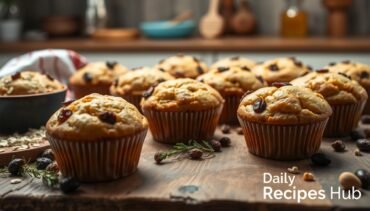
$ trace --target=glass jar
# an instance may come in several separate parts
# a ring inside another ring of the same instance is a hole
[[[308,22],[307,13],[301,9],[301,0],[286,0],[287,4],[286,8],[281,14],[281,35],[284,37],[303,37],[307,36],[308,32]]]

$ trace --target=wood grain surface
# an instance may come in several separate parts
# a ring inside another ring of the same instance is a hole
[[[263,159],[248,153],[243,136],[237,134],[234,130],[228,135],[232,141],[232,147],[225,148],[213,158],[200,161],[186,160],[168,162],[162,165],[155,164],[153,157],[155,152],[170,148],[167,146],[154,142],[149,134],[144,145],[138,171],[134,174],[126,178],[111,182],[103,183],[83,184],[77,192],[69,195],[64,195],[57,189],[53,190],[41,185],[39,181],[28,179],[19,184],[11,185],[10,178],[0,178],[0,210],[71,210],[75,209],[82,210],[187,210],[305,210],[335,210],[370,209],[370,191],[364,191],[361,200],[304,200],[300,203],[290,200],[264,200],[262,194],[264,185],[262,175],[266,172],[276,175],[285,172],[287,168],[295,165],[300,168],[301,174],[297,175],[294,184],[297,189],[312,190],[323,189],[328,192],[331,186],[338,187],[338,176],[343,171],[353,171],[359,168],[370,169],[370,153],[365,153],[360,157],[354,156],[355,145],[352,141],[346,140],[348,150],[343,153],[334,152],[330,146],[331,140],[324,140],[320,150],[328,155],[332,160],[332,164],[327,167],[318,168],[311,165],[309,160],[282,162]],[[304,171],[314,172],[317,181],[311,182],[303,181],[302,176]],[[289,189],[287,184],[270,185],[275,189]],[[223,135],[217,131],[216,138]]]
[[[180,48],[182,52],[193,51],[200,51],[204,52],[215,51],[227,51],[231,52],[240,51],[265,52],[366,52],[370,52],[370,38],[354,38],[340,39],[318,38],[287,39],[275,37],[228,37],[219,39],[207,40],[198,38],[179,40],[148,40],[143,38],[133,41],[116,40],[104,41],[88,39],[60,39],[44,41],[26,41],[11,43],[0,43],[0,52],[8,53],[11,52],[26,52],[34,50],[53,48],[57,48],[72,49],[78,51],[103,52],[150,52],[167,51],[178,52]]]

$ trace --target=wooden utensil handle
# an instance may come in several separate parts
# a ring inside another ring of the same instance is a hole
[[[214,14],[218,13],[218,10],[219,0],[210,0],[210,3],[208,13],[210,13]]]

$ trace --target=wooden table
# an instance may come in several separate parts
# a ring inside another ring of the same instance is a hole
[[[327,167],[318,168],[311,165],[309,160],[305,160],[293,162],[282,162],[263,159],[248,153],[243,137],[234,131],[229,136],[232,140],[232,147],[224,148],[222,153],[217,153],[214,158],[200,161],[185,160],[158,165],[154,163],[153,156],[156,151],[165,149],[169,147],[156,143],[149,134],[144,145],[138,171],[134,174],[126,178],[108,183],[88,184],[83,184],[77,192],[69,195],[64,195],[58,190],[53,190],[41,185],[39,181],[28,179],[19,184],[11,185],[8,178],[0,178],[0,210],[70,210],[74,209],[83,210],[191,210],[291,210],[326,210],[361,208],[370,210],[370,191],[364,191],[361,200],[303,200],[300,204],[293,200],[267,200],[263,199],[262,191],[264,186],[262,176],[265,171],[277,176],[293,165],[299,166],[301,172],[308,171],[313,172],[316,177],[316,182],[305,182],[302,178],[302,173],[297,176],[294,184],[297,189],[308,189],[329,191],[330,186],[338,187],[338,175],[343,171],[353,171],[359,168],[370,169],[370,154],[363,153],[362,157],[354,156],[355,144],[348,140],[346,143],[348,151],[341,153],[333,152],[330,146],[331,140],[324,140],[320,151],[326,153],[332,160],[332,164]],[[288,189],[288,185],[280,184],[271,186],[275,189]],[[222,136],[218,130],[217,137]]]

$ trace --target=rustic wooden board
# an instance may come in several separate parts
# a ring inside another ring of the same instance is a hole
[[[36,209],[41,210],[68,210],[73,209],[86,210],[91,209],[104,210],[123,210],[127,209],[140,210],[146,209],[155,210],[183,210],[187,209],[200,210],[208,209],[215,210],[244,210],[248,209],[257,210],[276,210],[281,209],[298,210],[324,210],[361,208],[369,210],[370,206],[370,191],[364,191],[361,200],[304,200],[299,204],[292,200],[264,200],[262,194],[263,185],[262,173],[267,172],[278,175],[289,167],[296,165],[303,171],[312,171],[318,179],[314,182],[305,182],[302,178],[302,173],[298,175],[294,184],[299,189],[329,190],[330,186],[338,187],[338,175],[343,171],[353,171],[359,168],[370,169],[370,154],[363,153],[363,157],[356,157],[353,152],[356,147],[354,143],[350,141],[346,142],[348,149],[345,153],[334,153],[330,146],[330,140],[324,140],[321,149],[325,153],[332,159],[332,164],[328,167],[321,168],[313,167],[308,160],[289,162],[272,161],[257,157],[248,153],[243,137],[234,131],[229,136],[232,140],[232,147],[224,148],[222,153],[217,153],[214,158],[201,161],[185,160],[158,165],[154,163],[153,156],[156,151],[165,149],[169,147],[153,142],[150,134],[146,139],[138,169],[136,173],[124,179],[106,183],[90,184],[85,184],[75,193],[68,195],[64,195],[58,190],[51,190],[35,181],[28,179],[19,184],[11,185],[8,178],[0,178],[0,210]],[[181,191],[183,186],[194,186],[199,189],[192,193]],[[271,187],[284,189],[289,186],[280,183]],[[219,130],[216,136],[221,136]]]

